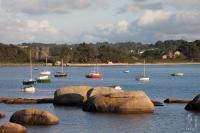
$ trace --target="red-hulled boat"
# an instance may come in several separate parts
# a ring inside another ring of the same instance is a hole
[[[99,73],[90,73],[85,76],[88,78],[98,78],[96,79],[100,78],[103,78],[103,75]]]

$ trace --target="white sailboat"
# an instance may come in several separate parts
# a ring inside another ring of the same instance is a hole
[[[34,93],[35,93],[36,89],[33,85],[29,85],[31,86],[24,86],[22,89],[23,92]]]
[[[146,76],[146,72],[145,59],[144,60],[144,64],[143,75],[139,77],[136,78],[136,80],[141,81],[149,81],[150,79],[150,78]]]
[[[130,71],[128,68],[128,64],[127,62],[127,67],[124,71],[123,69],[123,73],[129,73]]]
[[[46,58],[46,62],[45,67],[46,65],[46,70],[40,72],[41,75],[50,75],[52,73],[49,71],[48,70],[47,57]]]
[[[22,91],[32,93],[34,93],[36,89],[35,88],[33,85],[36,83],[36,79],[35,81],[32,77],[32,63],[31,50],[30,51],[30,79],[29,80],[25,80],[22,82],[24,86],[22,89]]]

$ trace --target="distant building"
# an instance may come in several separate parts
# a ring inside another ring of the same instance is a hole
[[[61,61],[57,61],[53,64],[56,66],[60,66],[61,65]]]
[[[163,54],[162,59],[167,59],[167,55],[164,55]]]
[[[174,54],[174,58],[180,57],[181,53],[180,51],[175,51]]]
[[[179,51],[177,51],[173,52],[169,51],[167,52],[162,55],[162,59],[169,59],[176,58],[181,56],[181,52]]]

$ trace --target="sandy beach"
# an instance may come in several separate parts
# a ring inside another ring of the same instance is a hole
[[[97,66],[95,65],[102,66],[132,66],[143,65],[143,63],[138,62],[136,63],[129,63],[131,64],[127,63],[108,63],[110,64],[105,63],[91,64],[93,63],[88,64],[74,63],[68,63],[63,66],[68,66],[77,67],[79,66],[84,67]],[[200,62],[180,62],[182,63],[178,62],[174,63],[175,62],[169,63],[170,62],[165,63],[161,63],[157,62],[159,63],[146,63],[146,65],[185,65],[200,64]],[[19,66],[19,67],[22,66],[28,66],[31,64],[27,63],[18,64],[16,63],[0,63],[0,67],[12,66],[16,66],[14,67]],[[32,66],[44,66],[46,65],[42,63],[38,63],[36,64],[32,64]],[[48,66],[52,66],[54,65],[50,65]]]

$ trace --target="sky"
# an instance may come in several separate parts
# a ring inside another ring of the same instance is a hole
[[[146,43],[154,43],[159,40],[174,40],[183,39],[189,41],[197,40],[200,36],[200,0],[0,0],[0,42],[17,44],[26,42],[27,43],[37,42],[46,43],[67,43],[71,44],[84,42],[88,43],[105,42],[103,41],[112,42],[125,42],[132,41]]]

